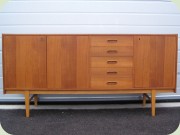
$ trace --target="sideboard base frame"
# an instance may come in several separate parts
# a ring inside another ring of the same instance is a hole
[[[146,104],[146,98],[148,98],[149,99],[147,95],[148,94],[150,93],[151,95],[151,99],[150,97],[151,103],[151,113],[152,117],[155,117],[156,113],[156,94],[160,92],[161,93],[166,92],[164,93],[170,92],[174,92],[174,90],[157,90],[153,89],[151,90],[120,90],[116,90],[112,91],[112,90],[107,91],[109,90],[104,91],[100,90],[96,91],[97,90],[92,91],[88,91],[84,90],[77,91],[59,90],[48,90],[50,91],[42,90],[43,91],[31,90],[20,91],[12,90],[6,90],[5,94],[23,94],[25,98],[25,103],[26,117],[30,117],[30,102],[33,98],[34,99],[34,103],[36,107],[38,103],[38,94],[143,94],[143,106],[147,105]],[[33,94],[33,95],[31,98],[30,95]]]

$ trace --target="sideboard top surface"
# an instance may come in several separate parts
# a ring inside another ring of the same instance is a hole
[[[4,33],[1,35],[6,36],[34,36],[32,35],[37,36],[37,35],[41,36],[39,35],[46,36],[67,36],[65,35],[69,36],[71,35],[74,36],[167,36],[165,35],[170,36],[178,36],[178,34],[12,34]]]

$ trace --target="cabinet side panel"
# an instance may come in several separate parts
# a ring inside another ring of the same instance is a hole
[[[3,75],[4,83],[4,88],[16,88],[16,40],[15,36],[3,36],[3,73],[4,77]]]
[[[61,41],[61,36],[47,36],[47,87],[50,88],[61,88],[61,62],[62,64],[61,59],[61,44],[62,46]]]
[[[89,37],[87,36],[78,36],[77,39],[77,88],[89,88],[90,82],[89,64],[89,54],[90,50],[89,45],[90,47],[89,43],[90,45],[89,41]]]
[[[77,86],[76,79],[77,64],[76,66],[77,62],[76,64],[77,58],[77,40],[76,36],[63,36],[62,39],[62,50],[61,54],[62,60],[62,64],[61,73],[62,71],[61,78],[61,84],[63,89],[74,88],[78,87]]]
[[[164,86],[167,87],[171,87],[175,88],[176,86],[175,87],[176,81],[175,83],[176,79],[176,67],[177,63],[176,59],[177,51],[177,37],[175,36],[166,36],[165,41],[165,52],[164,67]]]

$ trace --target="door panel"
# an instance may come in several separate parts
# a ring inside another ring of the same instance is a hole
[[[177,59],[177,37],[175,36],[166,36],[165,43],[165,51],[164,66],[164,86],[167,87],[176,87],[176,77],[177,73],[176,69]]]
[[[17,88],[46,88],[46,37],[44,36],[17,36],[16,39],[16,62],[17,84]]]
[[[62,37],[60,36],[56,37],[58,36],[48,36],[47,39],[47,87],[50,88],[61,88],[61,65],[62,61],[61,59],[62,57],[61,58],[62,51],[61,47],[62,43],[61,41]]]
[[[64,89],[87,88],[89,87],[89,47],[88,42],[89,44],[88,38],[89,40],[88,36],[48,36],[47,53],[47,68],[48,84],[48,88],[57,89],[59,88]]]
[[[163,79],[164,77],[164,57],[165,53],[164,55],[165,43],[165,37],[163,36],[151,36],[150,39],[151,37],[150,43],[151,41],[150,46],[151,44],[150,51],[150,87],[163,87],[164,85]]]
[[[5,43],[4,47],[5,73],[5,79],[6,77],[5,83],[5,87],[12,88],[30,88],[28,89],[35,88],[46,88],[46,36],[9,36],[4,38],[9,38],[12,42],[8,44]],[[9,69],[9,65],[12,65],[12,63],[14,67],[13,69]],[[9,86],[8,87],[7,83],[13,84]],[[11,74],[7,74],[6,72],[10,72]],[[10,61],[6,61],[7,58]],[[8,79],[12,77],[14,79]],[[5,40],[5,42],[9,42],[7,41]],[[15,82],[16,86],[14,84]],[[15,76],[12,75],[14,74]]]
[[[135,36],[134,39],[134,61],[135,77],[134,75],[135,79],[135,87],[148,87],[149,85],[149,59],[150,51],[149,53],[150,47],[150,38],[147,36]]]
[[[3,39],[3,78],[4,88],[16,88],[16,40],[15,36],[4,36]]]
[[[61,68],[62,70],[61,75],[62,79],[61,80],[61,84],[62,88],[76,88],[76,70],[77,66],[76,59],[77,61],[76,52],[77,46],[76,37],[74,36],[63,36],[62,40],[60,41],[62,42],[61,47],[62,51],[61,52]]]
[[[175,75],[176,67],[175,69],[176,61],[177,48],[176,37],[174,36],[171,37],[167,36],[135,36],[134,39],[134,50],[135,48],[134,55],[135,75],[135,87],[143,88],[154,87],[168,87],[175,88]]]
[[[87,36],[77,36],[77,70],[76,68],[77,72],[77,88],[81,88],[81,89],[85,88],[89,88],[90,86],[90,75],[89,70],[90,64],[89,60],[90,62],[90,48],[89,37]]]

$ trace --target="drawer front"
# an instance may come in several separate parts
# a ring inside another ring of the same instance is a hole
[[[122,46],[116,47],[112,46],[114,47],[91,47],[91,56],[133,56],[133,46]]]
[[[99,89],[103,88],[104,89],[117,89],[128,88],[132,88],[133,86],[133,79],[131,78],[119,78],[115,79],[103,78],[93,78],[95,79],[91,79],[91,88],[95,88]]]
[[[91,57],[91,67],[104,67],[102,68],[111,67],[133,67],[133,58],[131,57]]]
[[[92,80],[94,78],[102,78],[100,77],[105,78],[116,78],[127,77],[125,78],[132,77],[133,75],[133,68],[91,68],[91,76]]]
[[[91,46],[133,46],[133,36],[91,36]]]

